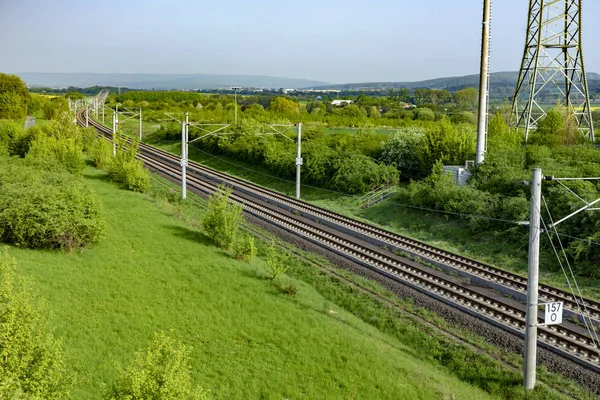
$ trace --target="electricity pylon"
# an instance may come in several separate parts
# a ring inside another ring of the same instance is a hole
[[[557,105],[565,110],[570,118],[574,118],[575,124],[590,140],[594,141],[594,132],[591,113],[587,80],[584,65],[582,45],[582,0],[530,0],[525,48],[513,104],[513,112],[517,127],[524,128],[526,141],[531,131],[536,129],[538,122],[547,115],[544,106]]]

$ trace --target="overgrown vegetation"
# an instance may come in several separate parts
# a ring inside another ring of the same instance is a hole
[[[144,168],[142,161],[136,159],[139,143],[132,139],[128,144],[127,139],[118,135],[114,139],[116,147],[116,154],[109,166],[109,171],[112,178],[118,182],[122,183],[131,190],[144,193],[150,188],[149,172]],[[100,158],[97,166],[106,163],[107,145],[98,145],[100,148],[97,154]],[[104,139],[96,139],[100,141]]]
[[[191,378],[190,351],[182,342],[172,338],[173,332],[168,335],[164,332],[156,333],[152,342],[146,351],[140,351],[135,354],[135,358],[126,369],[120,369],[120,377],[105,394],[105,399],[110,400],[203,400],[208,398],[205,391],[193,383]]]
[[[230,250],[235,243],[240,224],[243,220],[242,210],[242,206],[238,204],[230,203],[228,198],[231,194],[231,190],[223,185],[209,197],[208,204],[208,211],[205,215],[202,221],[202,225],[208,236],[217,246],[226,250]]]
[[[47,325],[47,315],[45,307],[38,299],[32,288],[31,282],[17,276],[15,262],[3,249],[0,253],[0,399],[68,399],[73,381],[73,375],[68,367],[61,341],[54,337]]]
[[[12,158],[0,158],[0,241],[23,247],[72,249],[87,246],[100,240],[105,235],[105,226],[102,207],[94,193],[86,185],[81,178],[67,172],[41,169],[49,166],[46,162],[38,164],[29,160],[20,160]]]

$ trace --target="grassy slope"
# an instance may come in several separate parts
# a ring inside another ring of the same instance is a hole
[[[8,249],[17,259],[21,273],[33,276],[41,295],[47,300],[58,335],[63,337],[71,359],[81,378],[74,392],[76,399],[100,398],[101,383],[115,379],[114,362],[127,363],[136,350],[146,346],[154,331],[172,329],[187,343],[194,347],[192,355],[195,381],[210,389],[214,398],[453,398],[488,398],[485,393],[453,378],[440,368],[412,357],[419,352],[378,331],[319,295],[314,289],[298,281],[300,292],[295,298],[284,295],[269,282],[261,278],[262,261],[256,260],[251,264],[239,262],[209,244],[204,236],[168,215],[150,198],[122,190],[107,181],[103,174],[88,168],[84,174],[104,203],[110,228],[107,239],[92,249],[70,253]]]

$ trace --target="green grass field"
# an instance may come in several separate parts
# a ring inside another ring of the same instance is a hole
[[[174,217],[156,199],[120,189],[98,171],[87,168],[84,177],[102,200],[109,227],[107,238],[93,248],[70,253],[9,248],[9,253],[16,258],[20,273],[34,278],[36,287],[47,303],[57,335],[63,338],[71,363],[80,377],[73,394],[76,399],[100,399],[102,384],[111,382],[116,376],[115,363],[126,364],[138,349],[145,348],[155,331],[173,329],[176,336],[193,347],[192,360],[195,382],[210,390],[212,398],[229,399],[281,398],[400,399],[479,399],[490,398],[485,392],[457,379],[447,370],[421,354],[421,349],[408,346],[390,335],[381,332],[322,296],[312,287],[301,281],[295,281],[300,290],[297,296],[287,296],[264,277],[264,264],[259,258],[250,264],[235,260],[228,254],[215,248],[202,233]]]

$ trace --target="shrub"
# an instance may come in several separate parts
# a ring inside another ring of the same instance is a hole
[[[475,125],[477,124],[477,120],[476,115],[472,113],[467,111],[462,111],[453,115],[450,119],[452,123],[456,123],[457,124],[462,123],[466,123],[470,124]]]
[[[14,260],[8,258],[4,251],[0,256],[0,346],[0,399],[63,399],[68,398],[73,379],[71,374],[67,372],[67,364],[64,356],[61,342],[55,339],[47,328],[47,318],[42,306],[36,299],[29,282],[16,277]]]
[[[23,247],[38,248],[56,248],[71,249],[88,245],[97,242],[105,234],[105,224],[102,215],[101,204],[93,193],[80,178],[64,172],[53,172],[32,167],[26,160],[4,160],[0,165],[0,240]]]
[[[241,205],[229,203],[228,199],[231,193],[231,189],[227,189],[222,184],[214,194],[209,197],[208,204],[208,210],[203,219],[202,225],[208,236],[216,243],[218,247],[229,250],[235,242],[239,226],[243,220],[242,209]]]
[[[101,138],[95,138],[88,146],[87,152],[93,163],[96,168],[101,169],[106,171],[110,171],[113,161],[113,148],[111,143]]]
[[[254,237],[252,236],[247,236],[242,240],[236,243],[235,255],[236,259],[241,260],[248,262],[252,261],[256,255],[257,251],[255,244]]]
[[[191,367],[189,361],[189,350],[184,344],[169,337],[164,332],[156,333],[151,345],[144,351],[137,352],[133,361],[128,368],[120,371],[120,377],[104,395],[104,399],[117,400],[202,400],[207,399],[206,392],[199,387],[193,384],[191,377]]]
[[[83,153],[83,149],[80,142],[77,138],[59,138],[51,136],[39,135],[31,144],[27,153],[27,158],[36,158],[45,161],[55,162],[63,167],[67,171],[73,174],[77,174],[82,172],[85,166],[85,162]]]
[[[150,179],[148,171],[143,167],[143,163],[135,158],[139,143],[133,140],[129,144],[124,137],[115,136],[115,144],[117,148],[116,157],[114,157],[110,166],[110,174],[113,179],[124,184],[129,189],[143,193],[148,191],[150,187]],[[107,150],[101,150],[105,152]]]
[[[268,279],[275,280],[279,280],[284,273],[289,269],[289,266],[284,264],[283,261],[277,252],[274,241],[273,241],[267,250],[266,258],[265,260],[268,269],[267,274]]]

